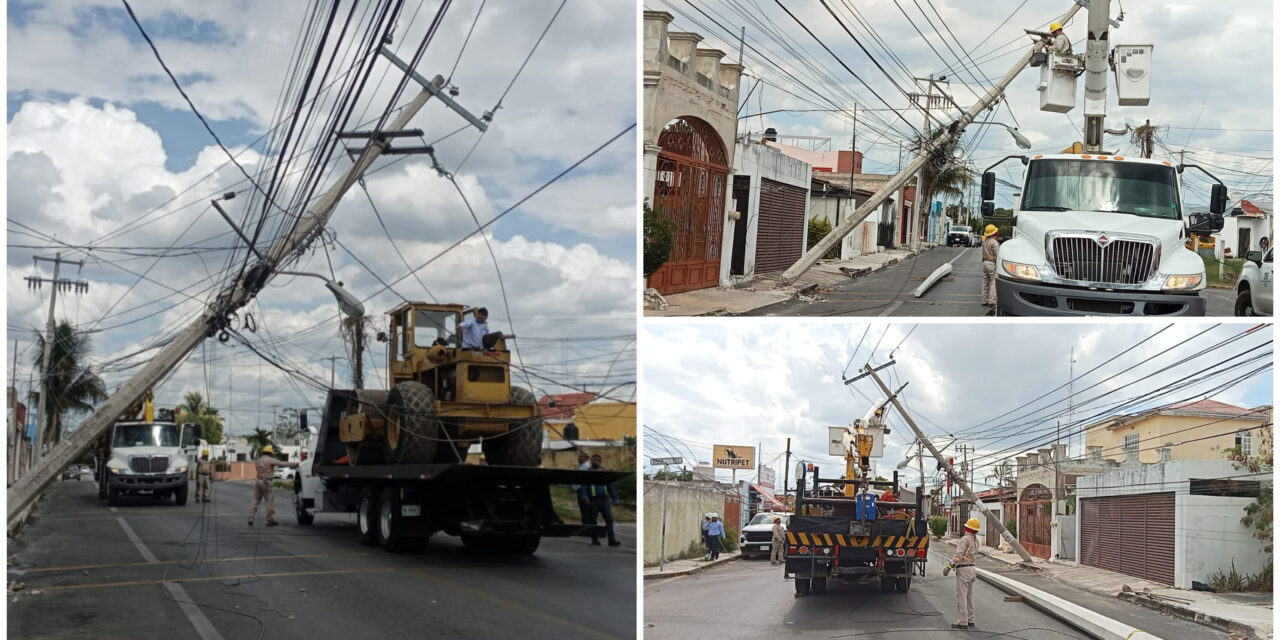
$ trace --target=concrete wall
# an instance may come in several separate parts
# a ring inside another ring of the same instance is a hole
[[[752,279],[755,274],[756,242],[759,224],[761,180],[767,179],[805,189],[807,213],[811,168],[808,164],[786,155],[771,147],[757,143],[738,143],[734,155],[733,175],[750,175],[750,187],[747,214],[744,219],[730,220],[727,212],[733,206],[726,207],[721,255],[720,282],[721,286],[730,286]],[[735,229],[737,224],[747,224],[745,248],[744,273],[740,276],[730,274]],[[729,193],[732,198],[732,175],[729,180]],[[803,227],[797,231],[803,236],[808,231]]]
[[[1229,248],[1232,258],[1243,258],[1248,251],[1261,251],[1260,239],[1266,236],[1271,243],[1271,223],[1269,217],[1235,216],[1225,216],[1223,229],[1214,235],[1217,240],[1215,247],[1215,253],[1218,259],[1222,259]],[[1249,247],[1239,247],[1239,232],[1241,228],[1250,229]]]
[[[1201,459],[1221,461],[1223,457],[1222,451],[1235,446],[1235,431],[1260,425],[1269,421],[1265,414],[1243,419],[1230,419],[1219,422],[1225,416],[1208,414],[1202,415],[1176,415],[1158,414],[1115,428],[1096,427],[1086,430],[1086,446],[1103,446],[1103,458],[1121,459],[1124,455],[1123,446],[1125,435],[1137,432],[1140,439],[1140,460],[1145,463],[1156,463],[1159,456],[1158,451],[1149,448],[1162,446],[1167,442],[1181,442],[1202,437],[1207,439],[1177,445],[1172,448],[1171,458],[1175,460],[1188,459]],[[1255,451],[1260,445],[1262,432],[1254,429],[1253,436]],[[1213,433],[1225,434],[1218,437],[1208,438]]]
[[[890,206],[888,201],[874,211],[848,235],[841,241],[838,259],[846,260],[883,250],[877,244],[878,223],[887,217],[890,211]],[[868,200],[867,196],[855,196],[851,205],[849,198],[825,197],[811,191],[809,208],[806,220],[826,218],[833,228],[846,219],[860,206]]]
[[[1273,482],[1273,473],[1265,473],[1247,476],[1228,461],[1184,459],[1164,463],[1125,468],[1077,479],[1077,494],[1080,500],[1093,497],[1169,492],[1175,492],[1175,546],[1174,587],[1190,590],[1192,581],[1206,582],[1209,575],[1218,570],[1229,570],[1233,561],[1237,570],[1247,573],[1256,572],[1267,559],[1263,542],[1252,537],[1252,530],[1240,523],[1245,506],[1253,502],[1253,498],[1244,498],[1190,495],[1189,479],[1231,478],[1235,480]],[[1075,555],[1079,559],[1079,542]]]
[[[700,544],[702,518],[706,512],[716,512],[724,516],[726,493],[731,494],[736,498],[736,487],[726,489],[715,483],[695,482],[671,482],[666,485],[666,538],[665,551],[669,560],[696,542]],[[644,564],[659,563],[663,521],[663,503],[664,483],[647,479],[644,484],[644,521],[643,526],[644,548]],[[729,522],[726,527],[736,525]]]

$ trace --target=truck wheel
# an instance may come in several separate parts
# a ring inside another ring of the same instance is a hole
[[[108,505],[114,507],[119,505],[120,501],[120,493],[118,489],[112,487],[108,487],[108,493],[107,497]]]
[[[1235,301],[1234,312],[1234,316],[1254,316],[1258,315],[1253,308],[1251,301],[1251,295],[1248,289],[1240,291]]]
[[[383,490],[378,512],[378,539],[384,549],[391,552],[400,552],[405,548],[405,542],[404,525],[402,520],[400,495],[398,486],[388,484]]]
[[[811,588],[810,580],[805,578],[795,578],[794,582],[795,584],[795,592],[797,596],[807,596],[810,592],[810,586]]]
[[[889,593],[893,591],[895,586],[893,578],[885,577],[881,577],[880,580],[881,593]]]
[[[488,464],[534,467],[540,466],[542,449],[542,423],[536,397],[528,390],[518,387],[512,387],[510,393],[510,404],[535,406],[535,415],[527,420],[513,420],[509,425],[507,434],[492,438],[487,438],[481,443],[484,455]]]
[[[811,588],[814,595],[826,593],[827,582],[826,577],[814,577],[811,581]]]
[[[388,463],[411,464],[432,462],[436,452],[437,442],[440,437],[440,424],[434,404],[435,399],[432,393],[424,384],[414,381],[405,381],[398,384],[390,393],[387,400],[387,419],[384,443]]]
[[[187,502],[188,498],[189,485],[184,483],[174,491],[175,503],[178,506],[185,506]]]
[[[378,498],[375,487],[370,487],[364,491],[359,504],[357,520],[362,544],[366,546],[376,546],[378,542],[377,524],[378,518],[377,508]]]
[[[104,475],[104,477],[100,477],[98,484],[98,499],[106,499],[108,496],[108,482]]]

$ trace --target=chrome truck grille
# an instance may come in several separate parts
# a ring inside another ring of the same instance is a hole
[[[169,456],[134,456],[129,458],[130,469],[135,472],[140,473],[162,473],[167,471],[169,467]]]
[[[1085,283],[1128,285],[1141,285],[1157,271],[1159,258],[1158,243],[1149,240],[1119,239],[1107,234],[1058,236],[1051,239],[1051,263],[1058,275],[1064,279]]]

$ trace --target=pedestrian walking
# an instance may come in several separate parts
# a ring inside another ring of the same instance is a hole
[[[958,621],[950,626],[959,629],[974,628],[973,584],[976,579],[975,559],[978,548],[976,534],[980,528],[980,521],[975,517],[969,519],[964,526],[964,533],[956,547],[952,559],[956,581],[956,599],[958,610]]]
[[[720,522],[718,514],[713,512],[711,514],[711,519],[707,527],[707,538],[710,551],[710,560],[715,560],[719,558],[720,552],[720,543],[725,534],[723,523]]]
[[[710,553],[711,545],[708,534],[708,529],[711,519],[711,513],[706,513],[701,524],[701,539],[708,552],[704,555],[704,560],[710,560],[711,555]]]
[[[580,512],[580,517],[583,527],[584,532],[588,526],[594,526],[596,521],[596,517],[591,508],[590,498],[585,485],[578,485],[576,484],[571,487],[577,493],[578,504]],[[590,457],[583,451],[579,451],[577,455],[578,465],[578,470],[588,470],[591,468]]]
[[[996,281],[996,262],[999,245],[998,230],[995,225],[989,224],[984,229],[982,244],[982,263],[983,267],[982,302],[983,306],[993,306],[997,304]]]
[[[209,502],[212,474],[212,462],[209,458],[209,450],[206,449],[201,451],[201,457],[197,460],[196,471],[196,502]]]
[[[256,477],[254,487],[254,496],[248,523],[252,527],[260,504],[265,498],[266,504],[266,526],[274,526],[278,524],[274,518],[275,511],[273,490],[274,468],[279,467],[298,467],[298,462],[285,462],[278,460],[274,457],[274,448],[270,445],[265,445],[255,463]]]
[[[785,542],[785,530],[782,524],[781,518],[775,516],[772,527],[771,550],[771,564],[777,565],[782,561]]]

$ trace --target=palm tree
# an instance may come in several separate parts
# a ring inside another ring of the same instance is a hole
[[[959,136],[955,136],[943,144],[933,145],[926,162],[921,169],[917,199],[917,222],[923,221],[935,195],[944,194],[961,198],[965,194],[965,190],[974,183],[974,179],[966,167],[956,161],[954,155],[959,143]],[[945,131],[945,127],[939,127],[930,131],[927,137],[931,141],[941,136]]]
[[[51,350],[51,365],[46,369],[45,356],[45,337],[40,331],[32,329],[36,336],[36,354],[35,367],[44,382],[43,388],[47,393],[46,416],[39,416],[44,423],[42,441],[52,446],[60,442],[64,417],[69,414],[80,414],[92,412],[95,404],[108,398],[102,379],[94,373],[86,363],[91,347],[89,337],[85,333],[76,331],[69,322],[63,321],[55,325]],[[30,398],[38,403],[39,392],[32,391]]]
[[[246,441],[251,446],[251,458],[257,458],[263,447],[269,445],[274,446],[272,439],[272,434],[270,430],[260,428],[256,428],[253,433],[245,437]]]
[[[184,403],[178,406],[176,418],[178,422],[193,422],[199,424],[201,428],[201,435],[209,444],[219,444],[222,440],[222,430],[223,422],[218,409],[208,404],[199,392],[187,392],[184,396]]]

